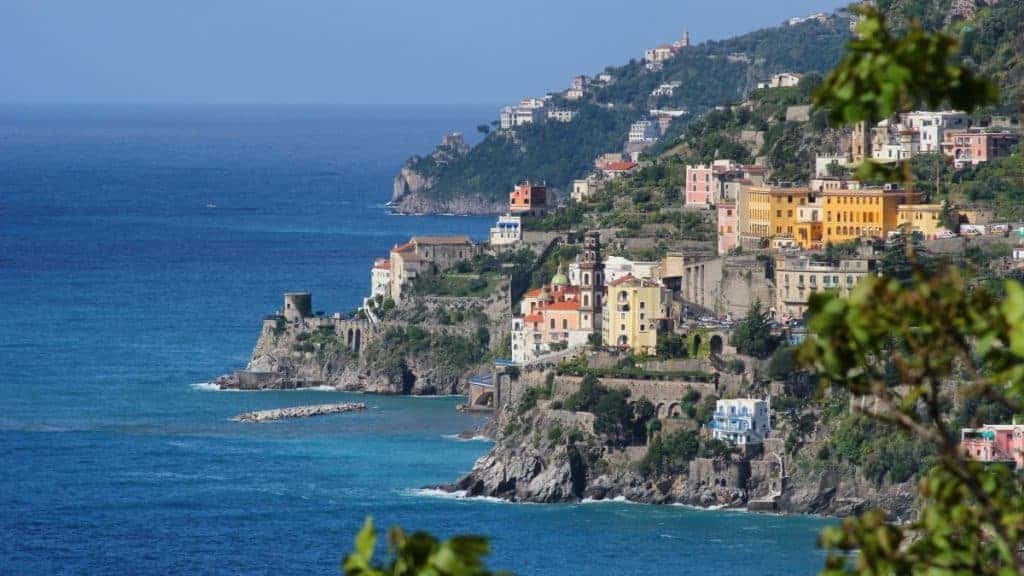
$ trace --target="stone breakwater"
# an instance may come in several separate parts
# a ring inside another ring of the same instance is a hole
[[[254,423],[286,419],[311,417],[339,413],[362,411],[367,410],[366,403],[339,403],[337,404],[329,404],[305,406],[257,411],[244,413],[232,418],[232,421]]]

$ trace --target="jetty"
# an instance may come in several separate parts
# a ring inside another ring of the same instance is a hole
[[[247,412],[230,419],[235,422],[255,423],[295,418],[302,418],[349,412],[364,411],[368,408],[365,403],[337,403],[284,408]]]

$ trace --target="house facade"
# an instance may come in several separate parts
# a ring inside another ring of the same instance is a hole
[[[721,399],[716,402],[716,408],[710,424],[713,438],[739,446],[761,444],[771,435],[771,416],[769,403],[764,400],[748,398],[736,398],[734,399]]]

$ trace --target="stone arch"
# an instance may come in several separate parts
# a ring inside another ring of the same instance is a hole
[[[347,332],[346,345],[350,348],[352,347],[354,334],[352,328],[349,328]]]
[[[710,350],[712,354],[718,356],[722,354],[724,347],[724,342],[722,336],[719,334],[713,334],[710,340]]]
[[[667,411],[668,417],[673,418],[678,418],[682,416],[684,412],[680,403],[673,403],[668,406]]]
[[[659,419],[663,419],[668,417],[668,412],[667,405],[663,403],[659,403],[656,408],[656,414]]]
[[[692,356],[696,357],[700,354],[700,350],[702,343],[702,339],[700,334],[695,334],[692,341]]]
[[[360,350],[361,346],[361,329],[357,328],[354,334],[353,349],[357,354]]]
[[[474,405],[479,406],[493,406],[494,395],[494,391],[487,391],[480,395],[475,399]]]

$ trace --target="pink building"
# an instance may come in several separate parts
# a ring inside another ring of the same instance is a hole
[[[685,206],[708,207],[714,202],[714,190],[717,182],[715,178],[713,166],[704,165],[690,166],[688,165],[686,169]]]
[[[967,457],[980,462],[1002,462],[1012,464],[1018,469],[1024,469],[1024,425],[1010,424],[1012,425],[986,425],[981,428],[971,429],[963,429],[961,433],[961,452]]]
[[[963,131],[948,131],[944,133],[942,149],[945,154],[953,159],[957,167],[961,167],[986,162],[1011,154],[1015,145],[1020,141],[1020,134],[1004,132],[994,132],[983,130],[967,130]]]
[[[737,208],[735,203],[720,203],[717,208],[718,238],[718,254],[722,255],[726,254],[738,244],[738,217]]]

